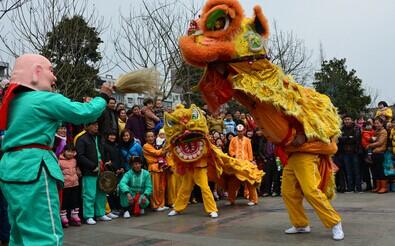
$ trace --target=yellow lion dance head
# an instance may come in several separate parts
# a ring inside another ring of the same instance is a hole
[[[173,146],[173,153],[181,162],[194,162],[205,156],[207,152],[207,137],[208,131],[207,122],[205,117],[203,111],[193,104],[192,104],[190,108],[185,108],[182,104],[176,105],[176,110],[172,113],[165,113],[164,122],[164,128],[166,135],[166,141]]]

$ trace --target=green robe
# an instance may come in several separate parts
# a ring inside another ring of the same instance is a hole
[[[150,173],[146,170],[142,169],[140,173],[135,173],[131,168],[129,171],[125,173],[121,180],[119,184],[119,188],[121,192],[121,193],[125,194],[130,193],[133,197],[138,193],[142,194],[140,195],[144,195],[148,198],[151,195],[152,191],[152,186]]]
[[[23,183],[33,182],[39,178],[39,173],[41,165],[45,166],[51,176],[56,179],[63,182],[63,176],[56,157],[52,151],[35,148],[25,149],[19,151],[9,152],[5,150],[15,147],[32,144],[39,144],[49,146],[53,145],[55,133],[61,122],[69,122],[77,125],[91,122],[96,120],[101,115],[107,104],[105,100],[101,97],[95,97],[90,103],[84,103],[74,102],[60,94],[43,91],[30,91],[19,94],[10,102],[7,128],[3,139],[2,148],[5,153],[0,163],[0,181],[4,182]]]

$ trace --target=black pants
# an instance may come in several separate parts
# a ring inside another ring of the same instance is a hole
[[[361,180],[360,167],[359,158],[357,154],[355,153],[345,153],[341,155],[342,163],[346,171],[347,190],[350,191],[362,191],[361,186]]]
[[[346,177],[345,173],[344,166],[339,155],[337,155],[333,157],[334,162],[336,163],[339,169],[335,176],[335,180],[338,193],[339,192],[345,192],[346,190]]]
[[[274,159],[270,159],[265,163],[264,164],[263,169],[266,174],[265,174],[264,178],[263,187],[262,185],[263,191],[261,188],[262,193],[266,193],[270,194],[275,193],[280,194],[280,186],[279,173],[277,165]]]
[[[77,186],[75,187],[65,188],[63,189],[63,193],[62,210],[69,210],[73,209],[81,207],[80,206],[80,196],[81,198],[79,186]]]
[[[108,202],[111,209],[112,210],[121,210],[122,208],[120,202],[120,198],[116,192],[112,192],[114,193],[110,193],[107,198],[108,198]]]
[[[366,190],[371,190],[372,188],[372,180],[370,170],[370,163],[366,162],[367,155],[367,151],[365,151],[360,155],[361,171],[361,176],[364,183],[365,181],[366,185]]]
[[[372,166],[372,172],[373,180],[381,180],[386,179],[386,176],[384,174],[384,169],[383,165],[384,161],[384,153],[374,153],[372,156],[373,163]]]

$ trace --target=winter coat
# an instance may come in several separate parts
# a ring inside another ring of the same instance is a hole
[[[387,121],[391,121],[392,117],[393,117],[393,113],[391,108],[387,107],[386,107],[381,110],[377,110],[375,117],[382,116],[384,116],[385,117]]]
[[[223,123],[224,123],[225,128],[224,129],[224,133],[226,134],[231,133],[236,134],[236,125],[235,121],[231,120],[227,120],[225,119]]]
[[[373,153],[383,153],[386,151],[387,147],[387,131],[383,128],[380,130],[375,132],[376,141],[368,146],[371,148],[373,148]]]
[[[80,174],[80,170],[78,169],[76,159],[74,158],[67,160],[62,153],[59,157],[59,164],[61,168],[62,172],[64,176],[64,188],[68,188],[75,187],[79,185],[78,176]]]
[[[118,129],[118,117],[115,111],[108,108],[106,108],[103,112],[101,116],[99,117],[98,122],[99,126],[99,130],[102,136],[104,136],[112,132],[119,132]]]
[[[130,130],[134,136],[135,138],[139,139],[141,143],[145,143],[145,135],[146,129],[144,117],[139,115],[133,115],[129,117],[126,124],[126,128]]]
[[[363,130],[361,136],[362,134],[362,137],[361,144],[364,149],[367,149],[367,145],[371,143],[371,139],[374,135],[374,130]]]
[[[123,167],[127,172],[130,168],[129,163],[128,163],[131,157],[134,156],[139,156],[143,158],[144,158],[142,148],[140,144],[134,140],[128,144],[124,144],[120,146],[120,150],[123,160]]]
[[[124,168],[124,165],[120,149],[117,143],[114,143],[107,141],[103,144],[104,153],[103,157],[103,161],[106,162],[111,161],[112,164],[111,165],[114,170],[115,171],[121,168]]]
[[[359,153],[361,149],[360,150],[361,142],[361,133],[360,129],[353,124],[352,125],[348,127],[344,126],[342,128],[342,134],[339,138],[339,145],[338,143],[340,153],[355,154]]]
[[[127,120],[125,121],[124,121],[120,118],[118,118],[118,122],[119,134],[119,136],[124,129],[125,129]]]
[[[390,142],[388,143],[391,147],[391,150],[394,155],[395,153],[395,129],[391,129],[390,134],[390,140],[389,138]]]
[[[80,137],[77,141],[76,145],[77,155],[77,163],[81,171],[83,176],[97,176],[99,172],[98,171],[99,163],[102,159],[99,160],[98,152],[97,152],[95,140],[95,136],[87,133]],[[97,142],[101,158],[103,158],[103,147],[100,140],[100,136],[96,136],[97,138]]]
[[[154,129],[156,124],[159,123],[160,119],[156,116],[152,110],[147,107],[143,107],[143,109],[141,111],[144,116],[145,120],[146,128],[148,130],[152,130]]]

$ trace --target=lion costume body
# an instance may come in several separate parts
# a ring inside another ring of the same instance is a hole
[[[221,105],[233,97],[240,102],[251,112],[267,139],[276,145],[278,154],[282,162],[286,164],[284,170],[282,188],[283,197],[288,210],[292,224],[296,227],[303,227],[308,225],[308,220],[304,212],[302,201],[304,197],[308,200],[318,214],[325,226],[332,227],[340,222],[340,217],[328,201],[334,197],[334,181],[331,157],[337,150],[336,139],[340,132],[340,119],[335,108],[328,97],[308,88],[303,87],[295,82],[292,77],[284,74],[280,68],[270,62],[265,45],[270,32],[267,20],[259,6],[254,7],[254,18],[246,18],[238,1],[234,0],[209,0],[203,8],[200,19],[196,20],[192,23],[187,36],[181,37],[179,42],[184,59],[192,65],[206,68],[199,85],[200,90],[210,110],[214,111]]]
[[[239,181],[248,183],[253,186],[258,186],[261,181],[264,174],[262,171],[258,170],[257,166],[248,161],[231,158],[210,142],[207,136],[209,132],[206,119],[202,111],[193,104],[190,108],[186,108],[182,105],[178,105],[175,111],[170,114],[165,112],[164,127],[166,135],[166,142],[169,144],[170,154],[175,165],[175,169],[181,180],[180,188],[177,193],[174,209],[177,213],[183,211],[187,206],[192,189],[195,184],[199,185],[202,191],[204,206],[207,213],[217,212],[217,210],[213,196],[208,184],[208,180],[219,182],[222,174],[226,174],[236,177]]]

